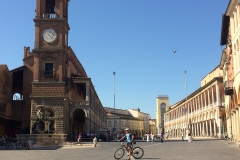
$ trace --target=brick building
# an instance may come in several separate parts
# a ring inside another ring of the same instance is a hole
[[[71,48],[68,44],[68,32],[70,29],[68,22],[68,6],[69,0],[36,0],[36,15],[34,19],[35,27],[35,38],[34,47],[31,51],[29,47],[24,47],[24,65],[13,72],[20,78],[21,83],[17,86],[13,86],[13,93],[19,93],[23,98],[24,104],[21,122],[21,132],[26,131],[31,134],[61,134],[71,136],[75,132],[96,132],[98,129],[107,127],[106,122],[106,113],[94,88],[91,79],[87,75],[82,65]]]

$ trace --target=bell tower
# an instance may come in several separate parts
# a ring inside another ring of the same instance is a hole
[[[34,49],[32,50],[33,60],[32,66],[33,70],[32,92],[30,96],[31,100],[30,134],[52,134],[67,135],[69,128],[69,114],[68,105],[66,101],[66,94],[65,77],[68,77],[68,70],[69,66],[68,61],[69,57],[68,52],[68,32],[70,29],[68,22],[68,2],[71,0],[36,0],[36,15],[34,19],[35,27],[35,34]]]
[[[68,32],[70,29],[68,23],[68,4],[69,0],[35,0],[37,1],[36,8],[36,17],[34,18],[35,26],[35,39],[34,48],[37,49],[41,49],[52,48],[59,49],[66,48],[68,45]]]
[[[63,82],[68,70],[64,69],[66,60],[63,58],[66,58],[68,45],[68,32],[70,29],[68,22],[68,4],[69,0],[36,0],[36,15],[34,19],[35,27],[35,39],[33,52],[35,53],[34,62],[35,62],[34,67],[34,74],[33,81],[38,82],[38,81],[54,79],[54,81],[58,81]]]
[[[169,99],[167,95],[159,95],[156,99],[156,123],[158,134],[159,134],[164,131],[164,113],[169,110]]]

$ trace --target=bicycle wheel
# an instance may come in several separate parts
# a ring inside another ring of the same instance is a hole
[[[17,149],[19,150],[23,148],[23,147],[22,143],[17,143],[16,146]]]
[[[132,156],[136,159],[140,159],[144,154],[144,153],[143,149],[139,147],[135,147],[134,149],[133,147]]]
[[[27,151],[28,150],[30,149],[30,145],[28,143],[24,143],[24,147]]]
[[[124,156],[125,150],[123,148],[119,148],[119,150],[118,148],[114,154],[114,158],[118,160],[122,158]]]
[[[13,144],[9,142],[8,141],[5,145],[5,149],[9,150],[13,148]]]

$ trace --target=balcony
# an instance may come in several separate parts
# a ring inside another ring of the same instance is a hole
[[[233,93],[233,81],[231,80],[227,80],[229,81],[225,81],[224,84],[224,91],[225,95],[230,95],[230,97]]]
[[[79,100],[70,100],[70,104],[73,106],[85,106],[89,105],[89,101]]]
[[[55,75],[55,71],[53,70],[44,70],[42,74],[43,74],[44,77],[54,77]]]
[[[48,18],[52,19],[57,18],[57,14],[55,13],[44,13],[43,16],[43,18]]]

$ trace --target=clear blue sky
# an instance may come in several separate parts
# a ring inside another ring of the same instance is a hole
[[[116,72],[115,80],[116,96],[115,107],[120,109],[135,108],[139,108],[144,112],[150,114],[152,118],[156,118],[156,97],[159,95],[169,95],[170,106],[185,98],[186,94],[185,90],[184,71],[187,70],[187,94],[190,94],[199,88],[201,79],[212,70],[220,63],[221,51],[220,41],[221,29],[221,19],[226,10],[229,0],[70,0],[69,7],[69,24],[71,29],[69,33],[69,44],[86,70],[87,74],[91,78],[103,106],[108,107],[114,107],[114,94],[113,71]],[[23,53],[24,46],[30,46],[33,50],[34,40],[34,24],[33,19],[35,15],[35,0],[0,0],[0,64],[7,64],[9,69],[11,70],[22,65]],[[171,50],[177,49],[175,55]]]

